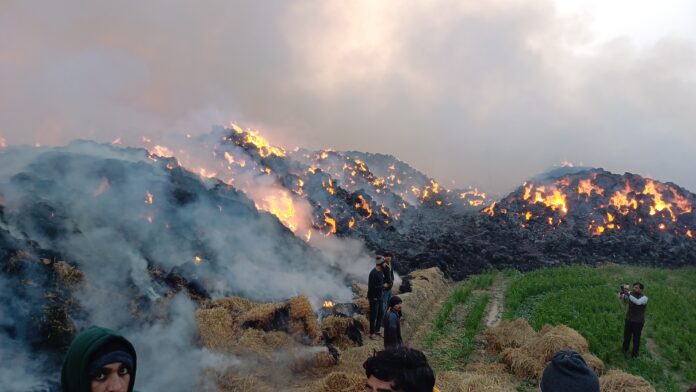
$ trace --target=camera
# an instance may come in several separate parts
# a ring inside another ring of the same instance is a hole
[[[622,295],[626,295],[630,294],[630,290],[629,292],[630,287],[629,285],[624,283],[620,285],[620,289],[619,293]]]

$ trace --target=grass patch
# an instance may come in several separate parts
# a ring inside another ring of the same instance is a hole
[[[674,392],[684,390],[688,383],[696,380],[696,268],[686,268],[674,270],[620,266],[613,265],[595,268],[583,267],[566,267],[539,270],[525,274],[511,275],[511,281],[507,295],[504,317],[508,319],[525,316],[536,330],[545,324],[565,324],[577,330],[587,339],[591,351],[603,360],[608,368],[617,368],[646,378],[657,390]],[[631,283],[639,281],[645,284],[645,293],[649,299],[646,315],[646,323],[642,336],[640,357],[635,360],[626,358],[621,350],[624,320],[626,308],[615,296],[621,283]],[[656,353],[650,353],[645,342],[648,337],[654,340],[658,349]]]

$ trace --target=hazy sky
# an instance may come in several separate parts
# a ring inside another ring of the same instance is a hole
[[[619,172],[629,171],[673,181],[696,192],[696,3],[692,1],[522,1],[407,1],[183,1],[50,2],[7,0],[0,5],[0,136],[10,144],[27,143],[57,144],[78,137],[109,141],[121,136],[125,142],[172,133],[204,133],[213,125],[235,121],[241,125],[258,127],[272,142],[289,147],[351,149],[392,154],[448,185],[475,185],[497,192],[508,191],[524,179],[565,160]]]

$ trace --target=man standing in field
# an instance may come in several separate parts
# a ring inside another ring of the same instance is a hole
[[[633,286],[633,291],[629,292],[626,286],[622,287],[622,290],[619,295],[622,300],[628,304],[628,308],[625,321],[624,332],[623,351],[627,354],[631,340],[633,340],[633,348],[631,354],[633,358],[638,358],[641,333],[645,322],[645,312],[647,305],[648,297],[643,294],[644,285],[637,281]]]

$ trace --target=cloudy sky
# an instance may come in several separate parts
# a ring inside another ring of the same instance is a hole
[[[139,140],[141,135],[164,138],[169,134],[205,133],[215,124],[235,123],[259,128],[272,142],[288,147],[352,149],[393,154],[446,184],[476,185],[490,191],[505,192],[528,177],[564,161],[600,167],[617,172],[629,171],[675,182],[696,192],[696,3],[691,1],[560,0],[432,1],[199,1],[181,0],[90,2],[48,2],[12,0],[0,3],[0,136],[9,144],[29,143],[60,144],[75,138]]]

